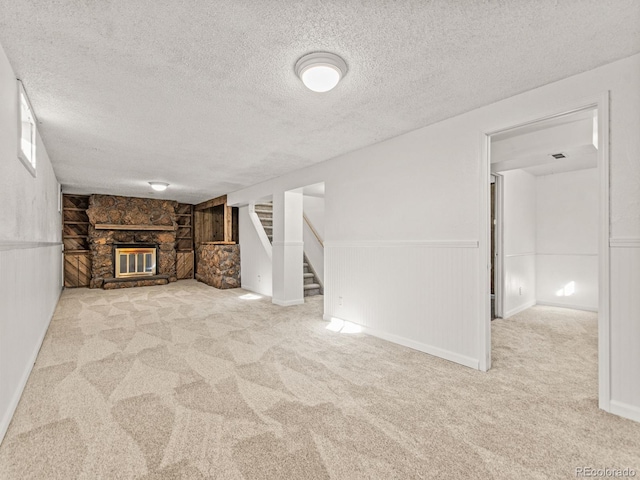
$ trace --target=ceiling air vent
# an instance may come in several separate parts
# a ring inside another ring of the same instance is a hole
[[[560,159],[565,158],[567,157],[562,153],[558,153],[550,155],[556,159]]]

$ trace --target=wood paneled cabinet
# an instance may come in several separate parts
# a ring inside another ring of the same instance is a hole
[[[194,279],[194,251],[178,251],[177,254],[176,263],[177,279]]]
[[[91,252],[81,252],[73,253],[65,252],[64,259],[64,286],[73,288],[76,287],[87,287],[90,285],[91,273]]]
[[[193,218],[193,205],[187,204],[178,204],[176,211],[176,219],[178,226],[176,237],[176,270],[178,279],[194,279],[194,246],[193,235],[194,231]]]
[[[69,288],[89,286],[91,277],[91,266],[92,258],[88,240],[89,221],[86,213],[89,203],[89,197],[85,195],[72,195],[64,194],[63,199],[63,232],[64,254],[64,285]]]

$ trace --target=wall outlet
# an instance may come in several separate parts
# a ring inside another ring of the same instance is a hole
[[[343,305],[343,298],[344,297],[340,296],[338,298],[338,305],[341,306]]]
[[[258,283],[262,282],[261,281],[261,275],[257,275]]]
[[[522,287],[519,287],[519,295],[522,296]]]

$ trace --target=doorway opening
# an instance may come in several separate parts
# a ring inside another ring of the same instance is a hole
[[[498,255],[502,250],[502,243],[503,239],[502,234],[502,175],[493,172],[490,177],[490,259],[491,269],[490,273],[491,289],[491,320],[503,317],[503,297],[502,280],[503,276],[502,255]]]
[[[608,240],[609,236],[608,147],[608,96],[604,95],[591,103],[485,134],[486,146],[484,157],[483,191],[486,201],[481,213],[486,227],[486,236],[480,241],[482,261],[486,267],[483,283],[485,312],[481,340],[485,353],[483,370],[491,367],[491,321],[495,318],[509,319],[535,306],[534,310],[559,307],[597,312],[597,329],[598,361],[599,405],[605,410],[609,409],[609,380],[608,319],[609,315]]]

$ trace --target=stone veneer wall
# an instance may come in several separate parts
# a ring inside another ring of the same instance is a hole
[[[202,244],[198,249],[197,255],[198,261],[197,268],[196,279],[211,286],[221,289],[227,289],[240,287],[240,248],[239,244],[229,245]]]
[[[90,224],[89,229],[89,243],[92,253],[92,275],[90,288],[101,288],[105,279],[115,278],[114,249],[117,244],[144,244],[157,246],[157,275],[168,275],[170,283],[176,281],[176,233],[177,229],[175,209],[178,203],[173,201],[105,195],[91,195],[87,212]],[[132,225],[133,230],[109,230],[95,229],[96,224]],[[174,226],[174,231],[135,230],[134,225]],[[142,278],[138,280],[142,286],[146,280]]]

